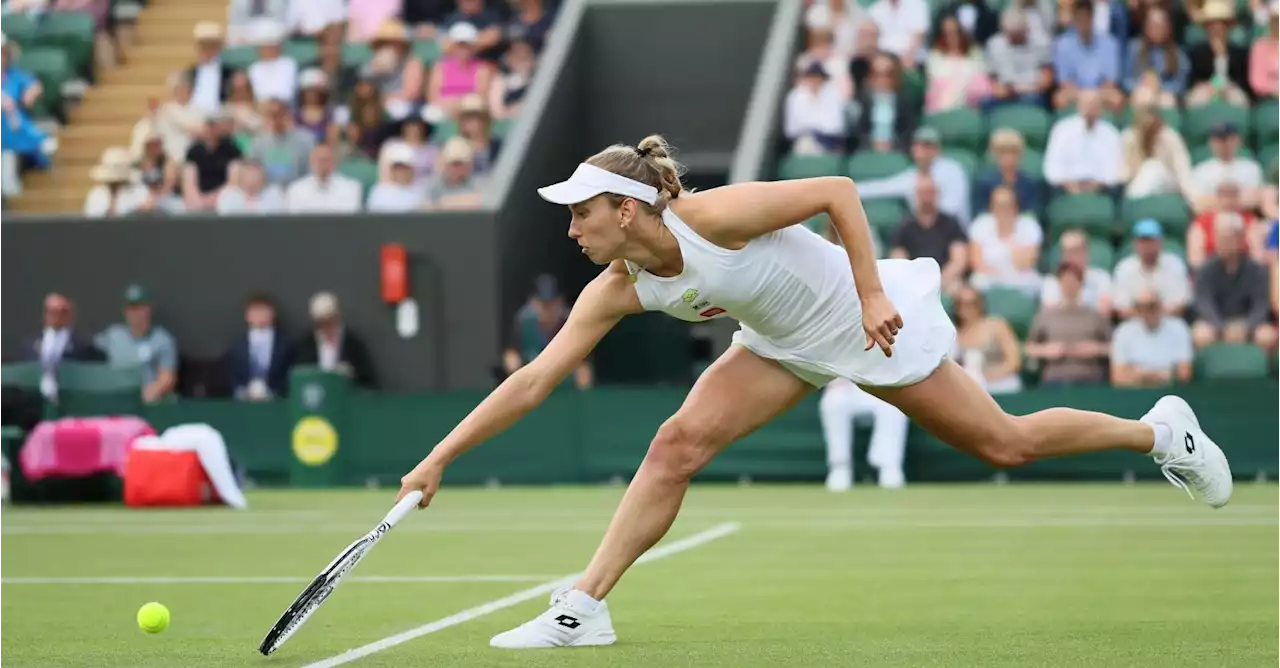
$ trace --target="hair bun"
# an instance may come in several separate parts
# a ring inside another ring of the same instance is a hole
[[[634,150],[639,157],[643,158],[647,158],[651,154],[653,150],[653,146],[637,146]]]

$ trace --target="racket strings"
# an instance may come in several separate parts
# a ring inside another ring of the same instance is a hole
[[[293,634],[318,608],[332,593],[341,579],[354,568],[368,550],[372,543],[367,543],[352,550],[341,558],[336,570],[332,570],[325,579],[316,583],[321,586],[311,588],[303,594],[292,610],[293,614],[280,633],[267,647],[268,654],[273,651],[290,638]]]

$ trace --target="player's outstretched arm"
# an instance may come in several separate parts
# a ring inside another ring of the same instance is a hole
[[[422,507],[426,507],[437,489],[444,468],[462,453],[502,432],[539,405],[571,373],[578,367],[606,333],[625,315],[643,311],[623,265],[613,264],[586,286],[575,303],[565,324],[536,358],[509,376],[443,439],[419,465],[403,478],[397,501],[411,491],[420,489],[423,493]]]
[[[845,177],[817,177],[773,182],[751,182],[730,185],[679,198],[679,216],[700,234],[720,245],[737,249],[753,239],[802,222],[823,212],[829,215],[849,258],[858,294],[862,301],[867,349],[878,344],[888,357],[897,332],[904,324],[885,294],[879,277],[869,223],[854,181]]]

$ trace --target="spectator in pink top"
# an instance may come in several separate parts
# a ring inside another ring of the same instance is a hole
[[[1249,80],[1250,86],[1257,97],[1277,97],[1280,92],[1280,29],[1277,16],[1280,9],[1280,3],[1273,0],[1270,4],[1270,10],[1266,33],[1253,44],[1250,54],[1249,65]]]
[[[434,64],[431,74],[427,99],[430,104],[442,108],[452,116],[456,115],[461,100],[467,95],[488,90],[493,74],[491,65],[477,57],[475,45],[479,33],[475,27],[468,23],[456,23],[448,30],[448,44],[445,54]]]
[[[396,19],[401,16],[404,0],[359,0],[348,4],[347,29],[346,40],[350,42],[366,42],[373,39],[379,28],[388,20]]]

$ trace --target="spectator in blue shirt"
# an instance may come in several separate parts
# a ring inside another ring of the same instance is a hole
[[[1073,106],[1081,89],[1098,89],[1103,92],[1105,105],[1113,109],[1119,109],[1125,102],[1124,94],[1119,87],[1121,79],[1121,55],[1119,42],[1110,34],[1094,32],[1094,4],[1089,0],[1076,0],[1073,7],[1073,27],[1058,37],[1054,45],[1053,61],[1055,77],[1059,87],[1054,96],[1054,108],[1061,109]]]
[[[1132,95],[1132,105],[1139,106],[1153,104],[1168,108],[1177,107],[1177,100],[1185,91],[1190,71],[1190,61],[1173,38],[1171,21],[1168,13],[1161,8],[1151,8],[1146,13],[1141,35],[1129,42],[1125,63],[1124,89]]]
[[[16,45],[9,43],[6,37],[0,44],[0,74],[2,78],[2,88],[3,126],[0,130],[0,144],[5,152],[18,156],[26,166],[49,167],[48,156],[41,150],[46,135],[34,122],[30,115],[31,109],[43,93],[41,82],[29,72],[14,64]]]
[[[979,175],[974,200],[974,210],[984,210],[991,197],[992,192],[999,186],[1007,186],[1013,190],[1024,210],[1038,217],[1043,214],[1042,185],[1037,179],[1033,179],[1020,165],[1024,154],[1024,140],[1020,133],[1013,129],[1001,128],[992,133],[989,143],[989,152],[995,163],[988,167]]]

